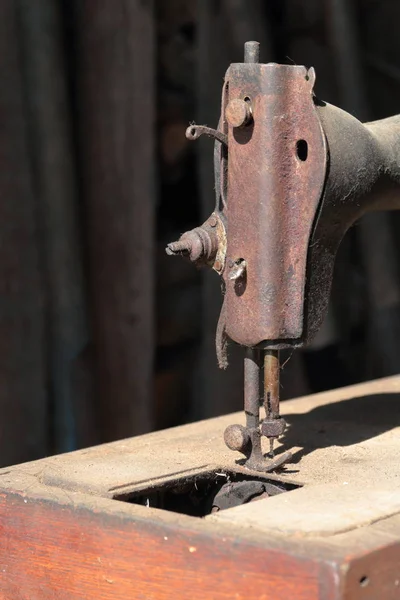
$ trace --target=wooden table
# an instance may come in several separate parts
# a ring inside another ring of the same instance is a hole
[[[286,402],[281,407],[290,425],[282,441],[285,449],[293,449],[293,462],[269,479],[292,490],[200,518],[152,507],[152,490],[183,480],[198,480],[215,472],[226,478],[242,469],[235,461],[241,458],[223,445],[222,434],[227,424],[242,421],[242,415],[231,415],[49,458],[0,470],[0,598],[39,600],[112,599],[257,600],[328,600],[347,599],[392,600],[400,598],[400,377],[393,377]],[[126,502],[136,495],[148,500],[142,505]]]

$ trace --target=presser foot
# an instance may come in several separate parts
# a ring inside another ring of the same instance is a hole
[[[293,455],[289,452],[286,452],[277,456],[267,457],[263,454],[261,446],[261,431],[257,428],[248,428],[241,425],[229,425],[224,432],[224,440],[226,444],[231,450],[238,451],[246,456],[246,460],[244,466],[250,470],[262,472],[270,472],[279,468],[290,461]]]
[[[254,471],[267,472],[271,472],[276,470],[291,461],[292,455],[289,451],[282,454],[277,456],[272,459],[267,459],[263,456],[255,458],[251,457],[244,464],[244,466],[249,469]]]

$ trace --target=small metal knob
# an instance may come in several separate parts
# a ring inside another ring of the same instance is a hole
[[[228,122],[231,126],[235,128],[239,128],[249,124],[252,119],[251,107],[249,102],[241,99],[232,99],[228,104],[225,111],[225,116]]]
[[[246,428],[241,425],[236,424],[228,426],[225,430],[224,435],[224,439],[225,443],[230,450],[236,451],[243,452],[250,440],[250,435]]]

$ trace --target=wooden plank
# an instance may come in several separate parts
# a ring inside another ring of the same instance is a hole
[[[384,547],[352,561],[347,576],[343,596],[343,600],[378,600],[397,600],[400,596],[400,544],[398,541],[393,543],[389,543]]]
[[[21,78],[21,64],[17,41],[19,34],[16,21],[15,4],[12,0],[4,0],[0,5],[0,78],[3,84],[0,96],[0,237],[1,241],[0,270],[0,408],[1,415],[0,436],[0,464],[4,465],[22,461],[45,455],[48,447],[48,399],[46,385],[45,309],[46,301],[41,269],[42,251],[37,202],[33,191],[29,153],[23,88]]]
[[[99,421],[102,440],[119,438],[149,430],[152,426],[153,337],[153,236],[155,203],[153,130],[154,122],[154,44],[153,5],[151,1],[121,0],[115,2],[86,0],[76,3],[77,17],[77,41],[79,49],[80,130],[84,197],[87,221],[90,273],[90,289],[96,364]]]
[[[246,522],[267,535],[278,529],[289,534],[294,530],[301,533],[330,535],[388,517],[400,510],[400,447],[398,443],[400,428],[394,424],[400,422],[400,377],[393,377],[284,402],[282,413],[288,423],[287,433],[276,443],[276,453],[290,450],[294,456],[284,469],[269,476],[286,484],[301,487],[287,493],[218,513],[210,518],[233,520],[237,526]],[[0,472],[0,484],[8,476],[17,480],[31,477],[40,472],[40,482],[52,487],[106,497],[129,494],[179,479],[196,476],[214,471],[220,473],[236,472],[241,455],[227,449],[222,434],[229,424],[244,422],[244,414],[233,414],[132,438],[7,469],[7,473]],[[157,449],[162,449],[162,460],[158,459]]]
[[[48,488],[46,501],[22,495],[0,493],[0,534],[3,541],[0,550],[0,600],[12,600],[22,598],[33,600],[112,600],[138,599],[149,600],[185,599],[242,600],[287,600],[292,597],[298,600],[337,600],[336,587],[342,578],[334,564],[324,563],[313,555],[309,558],[297,557],[286,549],[263,547],[262,539],[255,540],[244,534],[238,544],[236,532],[206,526],[199,520],[187,518],[180,521],[174,514],[158,519],[153,510],[109,500],[84,498],[78,495],[69,501],[64,492]]]
[[[34,4],[28,0],[18,0],[20,31],[27,100],[29,112],[30,149],[33,166],[33,175],[37,197],[43,245],[42,261],[48,295],[47,313],[47,354],[49,362],[49,376],[52,407],[52,452],[65,452],[94,441],[77,435],[77,422],[84,405],[82,394],[74,383],[74,370],[88,342],[88,329],[85,307],[81,241],[78,220],[77,178],[75,170],[66,67],[63,54],[61,18],[59,5],[51,0],[37,0]]]
[[[341,484],[324,484],[303,487],[285,494],[285,498],[279,495],[252,503],[244,504],[205,518],[218,522],[223,521],[264,531],[268,534],[273,532],[295,536],[309,536],[318,537],[332,536],[359,528],[400,513],[400,487],[394,488],[383,481],[367,486],[345,481]]]
[[[289,401],[284,404],[289,424],[294,417],[302,419],[292,427],[303,440],[321,435],[321,423],[343,437],[344,452],[339,460],[341,445],[338,436],[332,445],[303,448],[312,461],[299,460],[289,471],[269,475],[272,480],[305,483],[303,488],[201,518],[121,501],[113,497],[128,498],[136,489],[150,488],[204,471],[207,465],[236,469],[235,455],[227,450],[221,438],[221,432],[237,415],[222,417],[4,469],[0,473],[0,599],[28,598],[32,600],[94,598],[101,600],[129,598],[158,599],[176,598],[225,600],[229,598],[319,600],[393,599],[398,597],[398,571],[400,540],[399,485],[396,481],[399,459],[398,428],[393,430],[393,416],[400,389],[400,380],[398,376]],[[312,528],[297,527],[296,520],[308,520]],[[371,409],[374,400],[379,402],[379,414]],[[365,406],[361,423],[359,404]],[[319,518],[325,529],[314,526]],[[342,485],[347,480],[352,481],[352,488]],[[162,461],[157,458],[161,447]]]

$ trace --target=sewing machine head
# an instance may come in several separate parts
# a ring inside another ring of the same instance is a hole
[[[318,100],[314,93],[315,71],[301,66],[258,63],[259,47],[258,42],[246,42],[244,62],[231,64],[226,74],[222,92],[221,114],[217,130],[192,124],[185,135],[194,140],[204,133],[215,138],[214,160],[216,201],[215,210],[202,226],[183,234],[179,241],[169,244],[166,253],[187,255],[195,264],[207,264],[223,278],[224,300],[217,329],[217,354],[220,367],[227,367],[226,342],[228,338],[246,347],[244,400],[247,426],[231,425],[225,432],[225,440],[228,446],[245,454],[248,468],[269,471],[290,459],[290,452],[273,457],[273,440],[282,435],[286,425],[279,415],[279,350],[290,347],[299,347],[311,341],[321,324],[327,309],[336,252],[344,233],[365,211],[375,209],[390,209],[396,207],[399,177],[398,134],[400,120],[396,117],[365,125],[344,111]],[[270,454],[265,458],[261,448],[261,435],[270,439]],[[260,424],[259,407],[263,401],[266,415]],[[263,371],[264,384],[260,385]]]

